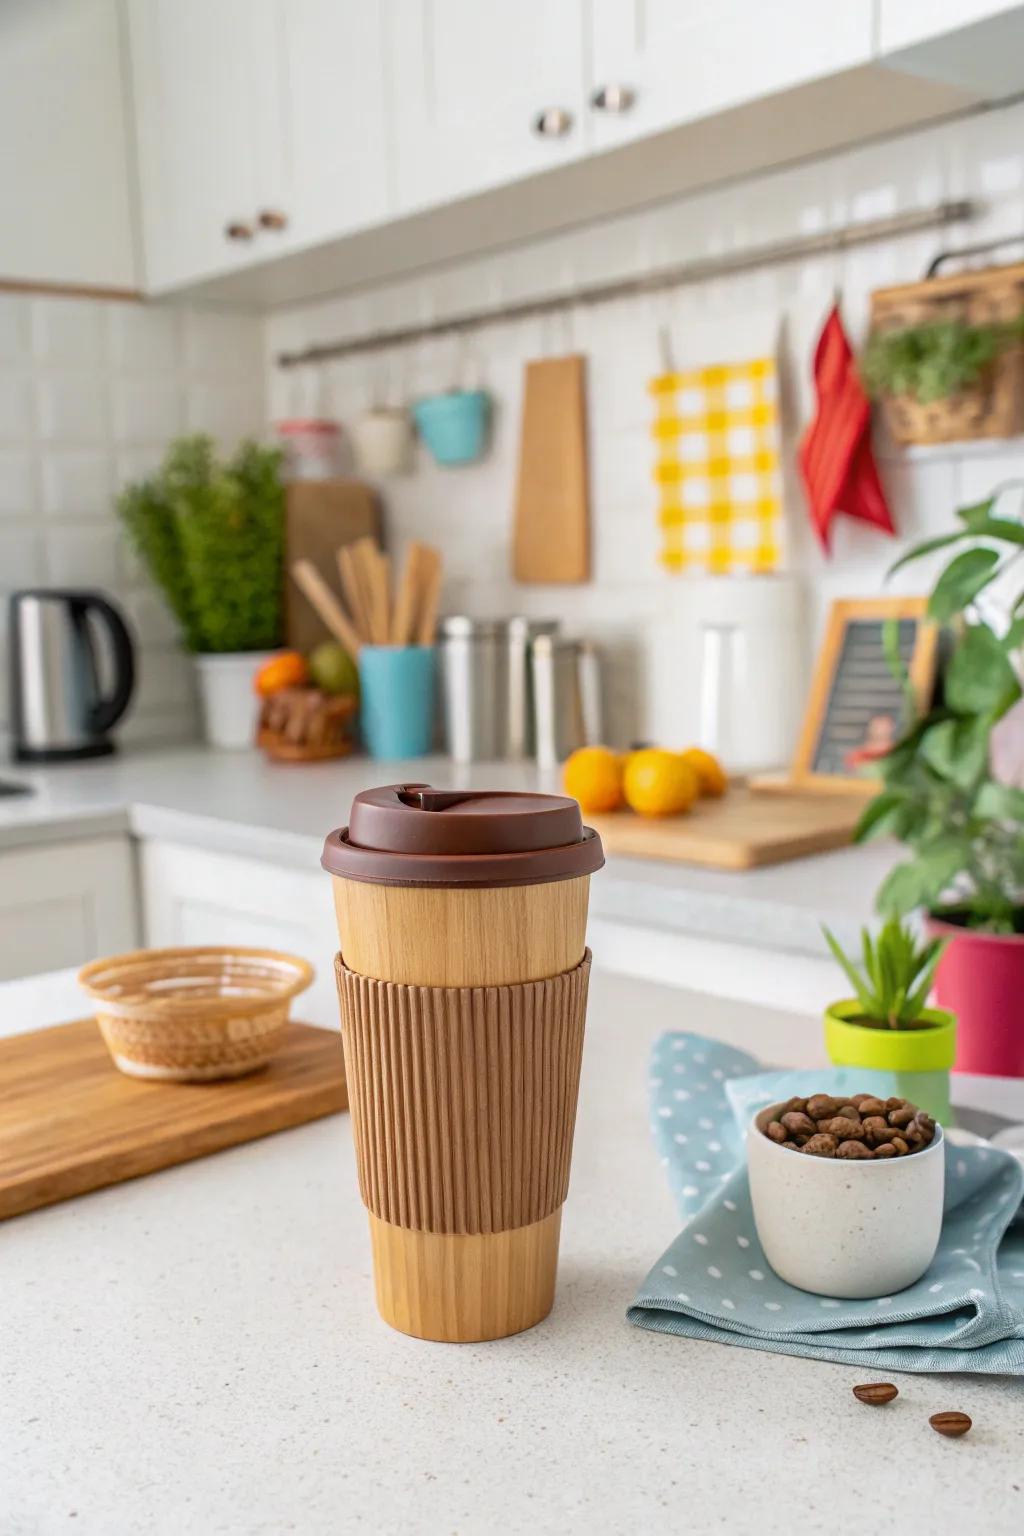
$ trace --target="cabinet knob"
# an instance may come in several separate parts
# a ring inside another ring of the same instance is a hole
[[[250,225],[242,221],[231,221],[225,227],[225,237],[230,240],[244,242],[252,239],[254,231]]]
[[[631,110],[636,100],[636,91],[630,86],[614,83],[608,83],[596,89],[591,97],[591,105],[597,110],[613,114],[622,114]]]
[[[540,136],[547,137],[563,137],[571,130],[573,122],[572,114],[565,109],[558,107],[549,107],[537,114],[533,121],[533,131]]]
[[[282,231],[288,227],[288,216],[280,210],[270,209],[264,209],[258,213],[258,224],[261,229],[273,231]]]

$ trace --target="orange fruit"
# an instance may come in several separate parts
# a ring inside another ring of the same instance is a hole
[[[714,755],[699,747],[691,747],[681,754],[685,761],[689,762],[697,773],[701,796],[720,797],[725,793],[728,786],[728,778],[720,762]]]
[[[593,814],[617,810],[623,803],[622,782],[622,765],[619,756],[606,747],[596,746],[577,749],[566,761],[563,772],[563,783],[566,793],[576,799],[584,812]]]
[[[696,769],[680,754],[652,748],[632,753],[625,769],[623,787],[627,803],[638,814],[654,817],[675,815],[688,810],[698,796],[700,788]]]
[[[302,686],[309,682],[309,669],[305,659],[298,651],[284,651],[275,655],[260,667],[253,677],[253,689],[260,697],[266,697],[286,687]]]

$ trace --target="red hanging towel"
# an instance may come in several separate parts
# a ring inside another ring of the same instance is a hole
[[[816,346],[813,369],[817,400],[817,411],[799,447],[799,464],[810,507],[812,523],[826,552],[830,549],[831,521],[839,512],[866,522],[892,535],[895,531],[870,444],[870,403],[861,385],[837,303],[830,311]]]

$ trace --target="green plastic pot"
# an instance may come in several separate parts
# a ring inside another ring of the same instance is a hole
[[[864,1079],[863,1091],[885,1092],[907,1098],[946,1126],[953,1124],[949,1095],[950,1075],[956,1052],[956,1017],[943,1009],[924,1009],[921,1016],[929,1026],[906,1030],[871,1027],[855,1021],[862,1011],[856,999],[833,1003],[824,1014],[824,1031],[827,1050],[833,1065],[884,1075],[885,1081]]]

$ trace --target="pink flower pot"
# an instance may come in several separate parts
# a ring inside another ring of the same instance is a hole
[[[1024,1077],[1024,935],[1002,935],[973,931],[931,916],[927,922],[931,934],[952,939],[940,963],[936,978],[935,999],[938,1006],[955,1014],[958,1020],[957,1051],[954,1067],[956,1071],[990,1075]]]

